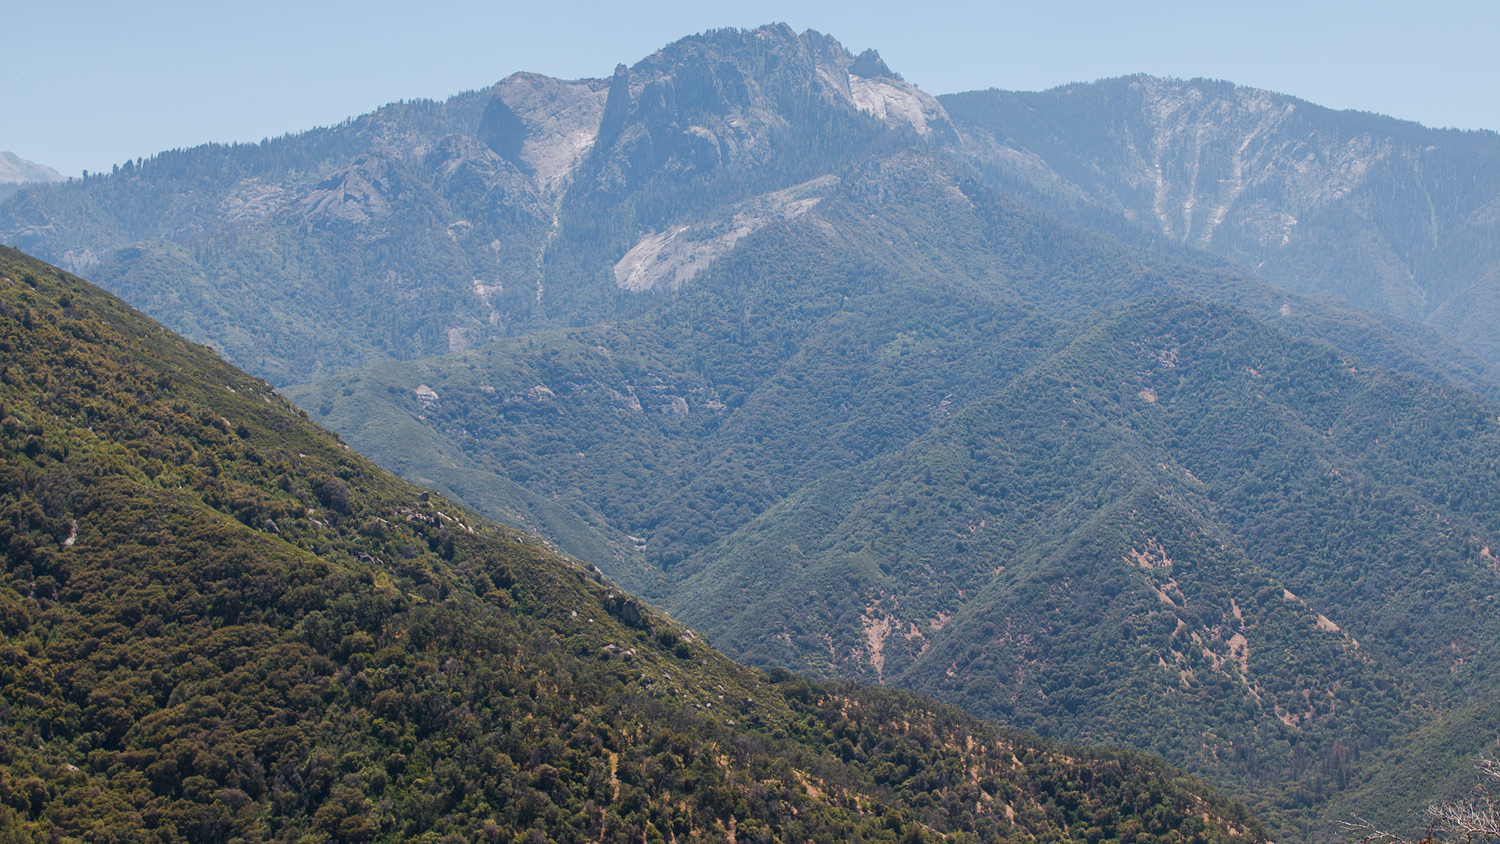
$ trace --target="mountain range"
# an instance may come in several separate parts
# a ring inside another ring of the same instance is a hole
[[[827,36],[775,26],[691,36],[603,79],[562,81],[525,73],[445,102],[397,103],[344,124],[260,143],[170,151],[82,181],[27,191],[0,205],[0,239],[87,276],[276,387],[378,464],[547,541],[709,636],[731,656],[765,668],[909,688],[1053,739],[1110,743],[1153,752],[1249,802],[1277,840],[1328,840],[1350,811],[1399,825],[1428,800],[1463,790],[1463,761],[1493,746],[1496,561],[1497,350],[1493,346],[1499,139],[1492,133],[1439,131],[1217,82],[1130,77],[1032,94],[992,91],[935,97],[904,81],[871,50],[856,56]]]
[[[587,323],[638,307],[641,291],[674,287],[768,221],[803,213],[830,177],[906,146],[955,163],[1028,203],[1134,243],[1203,246],[1295,293],[1326,294],[1433,328],[1484,361],[1497,361],[1485,291],[1494,288],[1500,138],[1489,132],[1438,131],[1378,116],[1328,111],[1281,95],[1219,83],[1129,78],[1027,95],[995,91],[934,97],[894,75],[873,51],[854,57],[830,37],[771,25],[754,31],[721,30],[682,40],[607,79],[564,81],[524,73],[444,102],[403,102],[333,127],[252,144],[205,146],[123,163],[113,173],[29,194],[0,208],[0,240],[104,282],[171,325],[283,385],[369,362],[429,356],[537,328]]]

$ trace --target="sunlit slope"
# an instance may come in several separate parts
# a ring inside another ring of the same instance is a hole
[[[1408,376],[1365,368],[1324,346],[1291,339],[1229,308],[1167,299],[1107,316],[1007,389],[971,405],[905,449],[804,488],[700,558],[668,604],[743,659],[923,689],[972,710],[1049,733],[1150,748],[1229,787],[1263,796],[1265,816],[1293,830],[1317,817],[1317,806],[1347,785],[1360,757],[1493,684],[1493,597],[1500,589],[1492,554],[1500,414],[1490,402]]]
[[[1258,835],[1246,812],[1142,757],[1071,750],[1064,754],[912,696],[763,675],[726,660],[690,631],[635,601],[583,566],[375,468],[270,390],[82,281],[8,250],[0,254],[0,379],[5,565],[0,580],[0,833],[13,842],[48,839],[401,841],[435,835],[499,840],[537,831],[550,840],[719,839],[730,833],[787,840],[965,840],[1147,838],[1224,841]]]

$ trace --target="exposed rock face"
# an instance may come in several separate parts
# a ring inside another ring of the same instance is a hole
[[[811,210],[839,182],[835,176],[825,176],[794,187],[762,196],[731,209],[729,215],[717,221],[691,226],[680,226],[645,237],[614,266],[614,276],[619,287],[635,291],[658,289],[677,290],[741,240],[774,221],[794,219]]]
[[[91,250],[86,248],[81,250],[70,250],[65,252],[60,263],[63,267],[76,274],[84,273],[99,263],[98,256]]]
[[[952,137],[953,133],[946,112],[938,101],[928,93],[897,78],[884,77],[866,78],[850,73],[849,84],[853,101],[860,109],[881,119],[893,127],[908,126],[924,137],[933,135],[935,130],[943,137]]]
[[[746,169],[766,160],[771,152],[771,137],[787,123],[772,92],[777,83],[799,93],[815,93],[826,84],[816,73],[816,62],[802,41],[787,27],[767,27],[752,33],[725,31],[684,39],[628,68],[620,66],[613,77],[600,131],[594,175],[594,189],[609,196],[622,196],[655,174],[664,173],[689,178],[724,168]],[[747,72],[752,47],[764,59],[765,74]]]
[[[279,183],[268,183],[258,178],[252,177],[245,180],[219,202],[219,212],[225,222],[232,224],[248,223],[261,218],[284,207],[290,193],[286,185]]]
[[[936,129],[944,140],[956,140],[946,112],[934,96],[904,81],[899,74],[892,72],[875,50],[869,48],[848,65],[848,89],[852,100],[859,109],[880,118],[893,127],[908,126],[924,137],[931,137]]]
[[[887,78],[898,81],[902,79],[900,75],[892,72],[875,49],[867,49],[857,57],[848,67],[849,75],[869,79]]]
[[[486,109],[478,136],[499,153],[531,173],[539,190],[548,195],[558,194],[571,173],[593,144],[598,131],[609,89],[607,80],[564,81],[529,73],[518,73],[504,79],[496,88],[496,97]]]
[[[818,119],[820,110],[828,114],[868,113],[893,126],[909,126],[923,136],[949,124],[942,106],[932,97],[894,75],[872,50],[856,59],[834,39],[811,30],[799,35],[780,23],[751,31],[723,30],[681,40],[629,68],[619,67],[613,78],[599,133],[593,177],[595,189],[605,195],[622,196],[654,176],[670,174],[687,179],[723,170],[750,170],[767,162],[779,138],[797,124]]]
[[[477,137],[496,153],[519,167],[526,167],[520,153],[528,132],[528,127],[501,97],[497,96],[487,105],[477,132]]]
[[[375,228],[392,213],[392,200],[399,200],[402,186],[395,162],[387,155],[373,153],[362,157],[318,184],[300,200],[296,208],[310,223],[332,229],[348,231],[360,230],[369,236],[380,231]]]
[[[1140,76],[1060,90],[1069,96],[1044,118],[1049,130],[1078,126],[1091,136],[1066,147],[1057,136],[1044,143],[1038,132],[1016,120],[1011,103],[1050,95],[989,92],[947,98],[966,107],[977,96],[991,95],[1008,101],[991,125],[973,119],[973,111],[965,109],[961,120],[973,134],[990,133],[970,154],[1034,179],[1047,172],[1053,179],[1078,183],[1081,195],[1155,223],[1164,234],[1176,240],[1207,246],[1232,212],[1250,206],[1258,240],[1279,245],[1297,221],[1272,209],[1284,203],[1267,202],[1266,189],[1299,205],[1319,204],[1344,198],[1375,164],[1390,154],[1390,142],[1362,132],[1350,138],[1301,132],[1298,101],[1257,89]],[[1027,172],[1010,161],[1038,156],[1043,166]],[[1249,203],[1239,203],[1248,192],[1255,195]]]
[[[1202,80],[1187,81],[1136,76],[1033,93],[986,91],[941,97],[963,134],[963,158],[1065,213],[1104,208],[1175,241],[1209,249],[1234,258],[1296,292],[1330,294],[1446,330],[1490,360],[1500,360],[1500,348],[1490,339],[1500,322],[1488,315],[1481,330],[1472,320],[1473,311],[1500,314],[1500,286],[1482,281],[1500,272],[1500,242],[1492,209],[1500,206],[1500,138],[1493,133],[1434,130],[1376,115],[1333,111],[1267,91]],[[1456,308],[1445,306],[1451,300],[1470,303]]]

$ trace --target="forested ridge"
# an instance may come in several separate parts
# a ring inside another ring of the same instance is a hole
[[[682,39],[604,79],[564,81],[523,73],[444,101],[399,102],[335,126],[249,144],[211,144],[128,162],[82,181],[25,191],[0,206],[0,234],[7,243],[86,275],[186,335],[219,348],[228,359],[281,385],[305,382],[364,364],[427,357],[542,328],[572,327],[636,315],[651,299],[616,286],[612,266],[642,240],[700,226],[734,228],[744,202],[818,178],[850,179],[907,149],[953,162],[979,182],[1066,220],[1178,258],[1258,274],[1296,293],[1330,295],[1387,314],[1398,332],[1429,324],[1424,343],[1450,366],[1497,360],[1490,336],[1499,183],[1491,176],[1500,147],[1492,133],[1443,132],[1373,115],[1334,112],[1281,95],[1220,83],[1131,77],[1037,93],[986,91],[933,97],[887,73],[861,77],[854,57],[830,36],[773,25],[751,30],[714,30]],[[1202,166],[1202,185],[1224,184],[1224,195],[1205,193],[1191,175]],[[1165,174],[1159,197],[1151,191],[1153,167]],[[1156,149],[1149,162],[1130,149]]]
[[[918,187],[910,205],[830,198],[814,213],[840,227],[840,250],[814,220],[767,229],[645,317],[528,336],[433,360],[357,371],[289,394],[387,466],[450,490],[501,519],[535,528],[630,583],[752,664],[914,687],[1029,730],[1150,749],[1252,800],[1281,838],[1333,835],[1331,805],[1348,806],[1393,748],[1489,683],[1490,516],[1497,483],[1490,455],[1499,411],[1449,382],[1377,323],[1283,295],[1284,315],[1248,286],[1241,299],[1259,315],[1186,296],[1238,281],[1105,245],[1000,206],[983,237],[1000,246],[982,272],[964,270],[965,250],[947,250],[941,275],[905,253],[925,240],[859,253],[848,247],[858,220],[905,215],[913,232],[942,212]],[[1427,376],[1384,370],[1304,336],[1356,337],[1355,348]],[[1112,297],[1122,306],[1079,318],[1082,303]],[[946,237],[973,237],[955,222]]]
[[[682,40],[668,55],[651,55],[607,80],[560,81],[517,74],[490,88],[435,101],[398,102],[342,124],[254,144],[216,145],[166,152],[88,179],[22,194],[0,208],[3,241],[89,277],[191,338],[212,344],[232,361],[281,385],[304,382],[369,362],[428,357],[539,328],[586,324],[630,312],[643,303],[617,289],[610,267],[644,235],[716,218],[739,202],[854,167],[871,154],[888,154],[916,142],[854,106],[847,89],[827,82],[853,60],[836,41],[816,33],[796,34],[783,25],[752,31],[721,30]],[[570,89],[580,98],[608,89],[615,103],[578,128],[591,142],[555,185],[544,181],[537,168],[578,150],[547,147],[532,158],[529,143],[555,131],[547,98],[530,99],[532,83]]]
[[[689,621],[706,622],[701,606],[734,608],[709,630],[744,658],[911,685],[1028,728],[1148,747],[1230,788],[1260,795],[1262,817],[1303,834],[1334,834],[1318,807],[1385,762],[1370,754],[1489,686],[1495,573],[1489,557],[1493,527],[1480,500],[1494,494],[1495,411],[1484,402],[1337,359],[1327,347],[1291,343],[1242,317],[1194,303],[1140,305],[1105,322],[1006,390],[971,406],[902,451],[802,490],[714,551],[680,587],[671,604]],[[837,654],[820,640],[831,632]]]
[[[23,192],[0,211],[9,223],[5,242],[86,274],[134,304],[279,384],[360,361],[439,354],[451,348],[446,328],[466,330],[476,342],[488,338],[488,308],[476,298],[471,279],[487,279],[500,299],[500,279],[535,272],[535,242],[552,220],[519,171],[471,137],[492,91],[463,93],[444,102],[395,103],[343,124],[251,144],[213,145],[169,151],[45,191]],[[320,318],[329,313],[341,315],[337,327]]]
[[[700,636],[639,603],[581,564],[383,472],[316,427],[272,390],[75,278],[9,250],[0,255],[0,327],[5,569],[0,584],[0,834],[6,841],[455,840],[717,840],[730,832],[754,840],[891,840],[1227,841],[1263,835],[1248,813],[1155,762],[1126,753],[1062,747],[996,727],[912,695],[743,669],[713,651]]]

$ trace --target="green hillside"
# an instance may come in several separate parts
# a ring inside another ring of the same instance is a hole
[[[1334,799],[1327,812],[1330,817],[1369,819],[1388,828],[1425,832],[1419,823],[1426,820],[1427,808],[1435,802],[1473,799],[1478,767],[1483,759],[1493,758],[1500,749],[1500,696],[1487,692],[1437,718],[1422,729],[1401,740],[1356,772],[1359,783]]]
[[[1396,331],[1367,315],[1287,295],[1231,272],[1206,270],[1147,256],[1028,212],[927,157],[908,154],[872,162],[800,220],[770,226],[745,241],[680,293],[660,296],[639,316],[568,330],[542,332],[423,362],[383,364],[286,392],[384,467],[447,490],[496,518],[540,531],[640,591],[661,596],[660,572],[704,548],[806,483],[904,445],[969,402],[999,389],[1077,329],[1070,324],[1094,310],[1158,295],[1197,295],[1229,300],[1272,319],[1286,332],[1328,340],[1365,360],[1483,391],[1495,390],[1493,373],[1485,365],[1454,366],[1430,336]]]
[[[488,324],[490,310],[474,290],[473,279],[488,280],[500,305],[499,278],[535,272],[538,244],[551,223],[551,211],[516,169],[470,137],[494,90],[462,94],[444,102],[397,103],[343,124],[253,144],[218,145],[167,151],[88,178],[18,195],[0,210],[5,242],[86,275],[148,313],[278,384],[368,361],[448,352],[450,327],[477,341],[504,334]]]
[[[579,564],[375,468],[268,388],[89,285],[8,249],[0,254],[1,528],[6,549],[0,591],[0,836],[3,840],[173,841],[642,840],[890,840],[1226,841],[1261,837],[1247,813],[1145,757],[1056,746],[1003,730],[910,695],[754,672],[724,659],[698,635],[643,606]]]
[[[1279,833],[1329,834],[1325,803],[1351,783],[1360,758],[1492,685],[1495,624],[1488,608],[1500,585],[1492,560],[1497,412],[1492,404],[1403,376],[1364,369],[1322,346],[1289,340],[1231,311],[1194,302],[1147,303],[1106,319],[1008,389],[976,403],[902,451],[809,486],[694,561],[666,605],[744,659],[919,688],[974,711],[1046,733],[1148,748],[1239,793],[1259,795],[1257,810]]]
[[[965,204],[931,202],[931,170],[880,205],[860,203],[855,185],[805,218],[758,233],[692,285],[636,319],[532,335],[441,358],[356,371],[288,394],[385,466],[451,491],[495,517],[540,531],[711,635],[731,653],[752,663],[920,689],[973,711],[1070,740],[1102,740],[1151,750],[1255,801],[1281,839],[1330,835],[1330,807],[1362,784],[1383,748],[1451,709],[1466,689],[1487,688],[1495,630],[1483,610],[1497,586],[1486,557],[1495,484],[1490,405],[1453,383],[1485,383],[1426,355],[1414,339],[1365,316],[1268,291],[1236,276],[1156,260],[1029,215],[973,186]],[[1186,298],[1216,291],[1258,314]],[[880,247],[873,232],[916,232]],[[1408,374],[1367,367],[1367,359],[1403,366]],[[1342,352],[1304,337],[1339,340]]]

